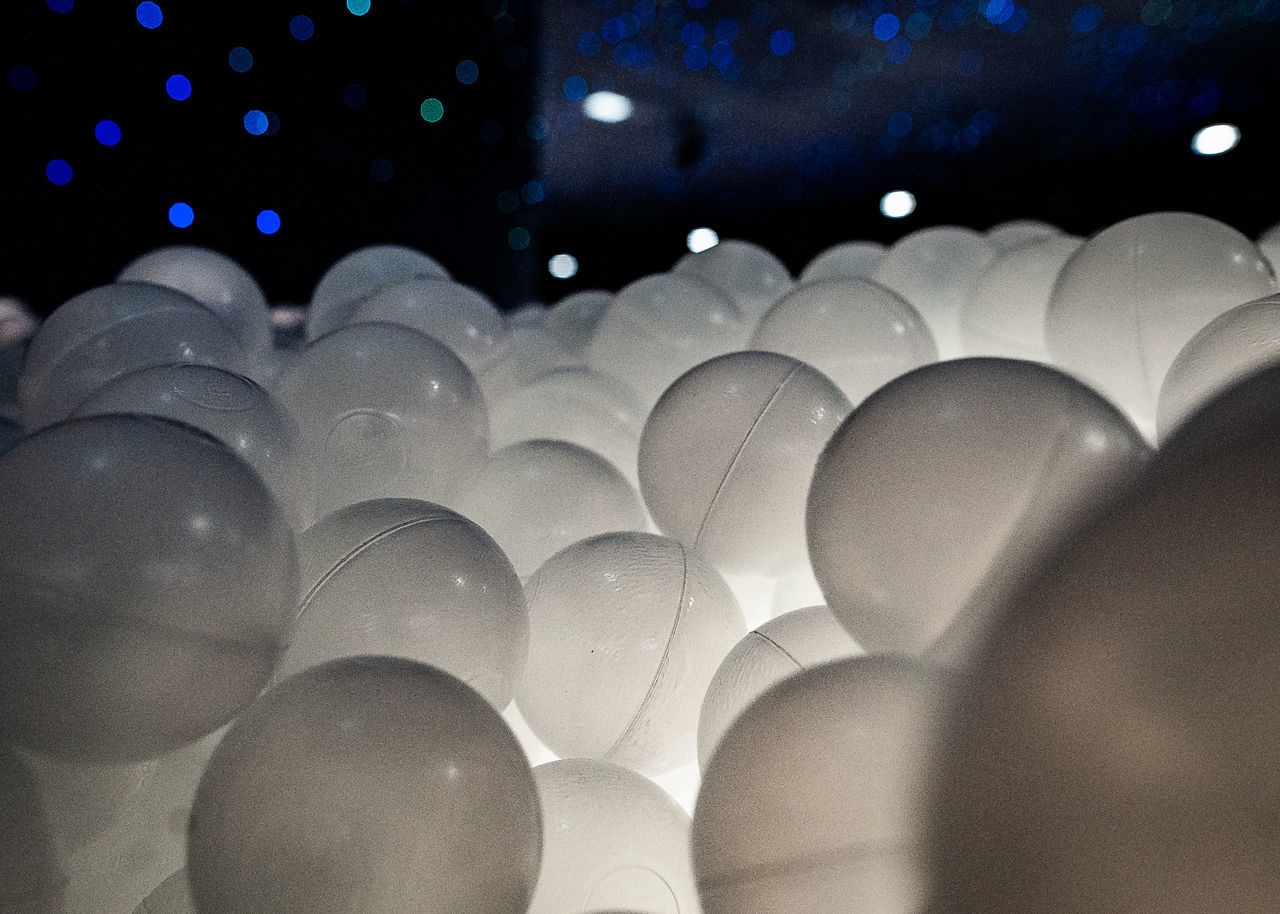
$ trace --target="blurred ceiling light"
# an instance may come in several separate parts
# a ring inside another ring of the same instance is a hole
[[[1238,144],[1241,138],[1241,130],[1234,124],[1220,123],[1204,127],[1195,134],[1191,142],[1191,148],[1197,154],[1203,156],[1216,156],[1231,150]]]
[[[617,123],[625,120],[630,117],[633,111],[633,103],[628,97],[609,91],[597,91],[589,95],[583,100],[582,107],[583,112],[586,116],[595,120],[607,123]]]
[[[907,217],[916,209],[916,198],[910,192],[902,190],[895,190],[884,195],[880,202],[880,212],[887,217],[895,219]]]
[[[698,227],[688,233],[686,241],[688,249],[695,254],[711,248],[719,243],[719,236],[713,229],[705,227]]]

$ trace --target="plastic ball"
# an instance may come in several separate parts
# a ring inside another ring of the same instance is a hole
[[[986,230],[985,237],[1001,252],[1005,252],[1025,244],[1043,241],[1063,234],[1062,230],[1053,224],[1033,219],[1016,219],[999,223]]]
[[[932,334],[916,310],[897,294],[867,279],[841,278],[800,284],[773,306],[758,323],[749,348],[783,353],[809,364],[830,378],[855,405],[888,381],[915,368],[937,360],[937,350]]]
[[[799,282],[805,283],[829,279],[856,278],[869,279],[887,249],[885,245],[875,241],[850,241],[837,244],[822,251],[807,264],[799,275]]]
[[[594,759],[564,759],[539,766],[533,770],[543,814],[543,848],[541,872],[528,914],[560,914],[624,909],[652,914],[695,914],[700,911],[689,856],[690,817],[661,789],[646,778],[622,766]]]
[[[1258,238],[1256,244],[1275,270],[1280,271],[1280,223],[1264,231]]]
[[[749,327],[792,287],[793,282],[790,272],[779,259],[762,246],[741,239],[727,239],[703,251],[684,255],[673,267],[674,272],[698,276],[725,292],[738,307]]]
[[[296,553],[288,523],[259,476],[221,443],[187,426],[152,417],[117,415],[71,420],[26,437],[0,459],[0,581],[4,591],[0,606],[0,724],[8,737],[26,747],[62,757],[128,762],[154,757],[216,729],[254,698],[270,676],[297,593]]]
[[[781,574],[800,568],[807,558],[804,534],[805,499],[818,454],[849,411],[849,403],[832,382],[808,365],[777,353],[752,351],[727,354],[699,365],[671,385],[648,418],[641,440],[638,466],[641,492],[658,527],[723,571]]]
[[[171,874],[145,898],[132,914],[198,914],[194,906],[185,867]]]
[[[910,914],[919,910],[927,879],[917,848],[926,828],[928,778],[940,724],[944,684],[926,669],[900,657],[859,657],[823,665],[783,680],[752,703],[729,729],[707,765],[693,818],[691,856],[705,914],[761,914],[784,911],[796,914],[827,914],[837,911],[874,911],[878,914]]]
[[[0,910],[35,914],[64,914],[64,876],[61,868],[58,846],[46,820],[40,784],[34,772],[10,747],[0,743],[0,809],[4,812],[0,828]]]
[[[617,468],[605,458],[578,445],[559,440],[537,439],[514,443],[490,455],[471,476],[456,501],[455,508],[485,529],[500,545],[522,580],[533,574],[543,562],[570,543],[602,532],[644,529],[648,523],[638,493]]]
[[[1014,360],[963,359],[929,365],[892,382],[866,400],[837,430],[817,463],[808,497],[807,534],[813,570],[830,607],[860,645],[870,651],[925,651],[966,606],[964,627],[980,626],[984,608],[1031,564],[1144,470],[1150,451],[1141,436],[1116,409],[1084,385],[1046,366]]]
[[[343,506],[372,498],[405,497],[440,502],[452,495],[465,472],[487,453],[488,417],[483,396],[470,371],[448,347],[430,337],[398,324],[365,323],[347,326],[311,343],[285,370],[275,392],[297,418],[317,477],[317,510],[322,515]]]
[[[1062,269],[1051,297],[1045,324],[1046,341],[1054,361],[1110,397],[1153,441],[1158,391],[1168,369],[1178,352],[1202,327],[1229,308],[1272,294],[1277,288],[1274,272],[1256,246],[1236,230],[1216,220],[1190,213],[1160,212],[1131,218],[1109,227],[1086,241]]]
[[[214,436],[257,471],[279,502],[295,530],[302,530],[314,520],[315,482],[308,457],[304,451],[297,422],[280,402],[249,378],[212,366],[178,364],[149,367],[123,375],[97,389],[72,414],[77,417],[116,413],[143,413],[183,422]]]
[[[551,750],[562,757],[590,757],[615,762],[647,774],[661,774],[694,760],[699,702],[720,661],[746,630],[732,593],[717,572],[672,540],[643,532],[608,533],[575,543],[549,559],[526,585],[530,616],[529,656],[515,699],[528,725]]]
[[[587,351],[597,326],[614,297],[614,293],[604,290],[588,289],[570,294],[557,302],[548,310],[543,326],[557,341],[572,364],[583,366],[587,365]]]
[[[715,748],[738,715],[768,688],[788,677],[828,662],[859,655],[863,652],[826,606],[813,606],[786,613],[768,621],[739,641],[720,664],[703,698],[698,725],[698,763],[704,770]]]
[[[510,703],[526,655],[529,625],[523,590],[511,564],[491,537],[469,519],[438,505],[404,498],[361,502],[331,513],[298,538],[302,598],[289,643],[275,674],[278,680],[330,659],[365,654],[401,656],[438,667],[464,681],[500,710]]]
[[[306,331],[308,340],[314,340],[349,323],[358,302],[383,286],[415,279],[451,278],[447,269],[432,257],[411,247],[392,244],[378,244],[355,249],[334,262],[322,276],[312,294]]]
[[[201,914],[289,911],[327,912],[374,911],[390,914],[445,910],[462,914],[524,914],[538,875],[542,829],[535,783],[518,743],[495,710],[476,692],[441,670],[400,658],[360,657],[330,661],[282,682],[240,716],[216,749],[198,787],[190,821],[187,865],[192,895]]]
[[[932,332],[941,359],[957,358],[963,354],[959,326],[960,312],[983,271],[998,252],[997,247],[983,235],[972,230],[955,226],[937,226],[919,230],[906,235],[891,246],[872,273],[872,279],[899,294],[919,312]]]

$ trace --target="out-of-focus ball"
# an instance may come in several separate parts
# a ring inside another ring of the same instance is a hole
[[[0,294],[0,347],[15,347],[21,345],[34,334],[39,325],[39,321],[25,302],[14,296]]]
[[[1090,383],[1123,409],[1150,440],[1154,440],[1158,391],[1177,353],[1200,329],[1226,310],[1276,292],[1275,273],[1256,246],[1236,230],[1216,220],[1190,213],[1157,212],[1124,220],[1094,235],[1079,248],[1060,272],[1046,313],[1045,336],[1053,361]]]
[[[185,867],[170,875],[147,896],[132,914],[198,914],[194,906]]]
[[[704,770],[714,750],[734,720],[754,700],[772,686],[783,679],[824,663],[858,655],[863,652],[826,606],[812,606],[785,613],[765,623],[738,642],[720,664],[702,702],[698,727],[698,762]]]
[[[452,675],[399,657],[360,657],[327,662],[286,680],[241,714],[213,755],[199,785],[191,815],[187,865],[192,895],[201,914],[290,911],[407,914],[429,910],[476,914],[524,914],[538,876],[542,828],[534,779],[516,739],[487,701]]]
[[[739,348],[748,338],[753,321],[748,322],[727,294],[695,274],[673,272],[650,275],[632,283],[618,292],[597,324],[587,353],[590,368],[615,375],[637,389],[648,407],[657,401],[666,387],[687,370],[707,359]]]
[[[696,275],[727,293],[737,306],[749,328],[783,295],[789,291],[793,283],[790,272],[778,258],[762,246],[741,239],[726,239],[703,251],[684,255],[673,267],[674,272]]]
[[[964,606],[975,607],[963,627],[979,626],[991,598],[1016,581],[1029,565],[1142,471],[1150,451],[1140,435],[1115,408],[1084,385],[1046,366],[1013,360],[964,359],[927,366],[891,382],[867,400],[839,428],[819,459],[808,497],[807,532],[812,567],[830,607],[860,645],[870,651],[921,652],[933,643]]]
[[[986,230],[985,237],[1002,253],[1025,244],[1043,241],[1063,234],[1062,230],[1053,224],[1033,219],[1016,219],[999,223]]]
[[[94,391],[73,413],[73,417],[130,412],[159,416],[192,425],[218,439],[257,471],[279,502],[295,530],[302,530],[314,520],[315,484],[311,466],[301,440],[297,422],[278,400],[249,378],[208,365],[176,364],[145,368],[117,378]]]
[[[647,519],[638,493],[617,468],[604,457],[578,445],[559,440],[535,439],[509,445],[489,456],[469,479],[455,503],[457,510],[477,523],[497,541],[522,580],[534,573],[543,562],[570,543],[602,532],[646,529]]]
[[[761,914],[785,911],[797,914],[830,914],[837,911],[873,911],[879,914],[915,914],[928,881],[917,850],[926,827],[927,783],[939,728],[943,693],[941,681],[908,659],[897,657],[859,657],[823,665],[783,680],[752,703],[731,726],[707,765],[693,816],[691,857],[705,914]]]
[[[961,342],[966,355],[1014,358],[1049,363],[1050,359],[1044,331],[1045,316],[1055,281],[1063,266],[1083,242],[1080,238],[1058,235],[1046,239],[1029,241],[1001,252],[983,271],[970,297],[961,309],[960,320]]]
[[[365,323],[347,326],[311,343],[286,369],[275,392],[297,418],[317,476],[317,511],[322,515],[345,505],[374,498],[407,497],[439,502],[451,497],[464,474],[487,453],[488,417],[483,396],[470,371],[447,346],[428,336],[398,324]]]
[[[775,353],[748,350],[711,359],[685,374],[667,390],[647,420],[641,440],[638,464],[641,492],[658,527],[723,571],[782,574],[802,567],[807,555],[804,534],[805,499],[818,454],[849,411],[849,402],[829,379],[803,362]]]
[[[298,539],[302,598],[289,643],[275,674],[279,680],[321,662],[345,656],[377,654],[405,657],[438,667],[473,687],[499,711],[509,704],[525,661],[529,622],[522,587],[509,561],[491,537],[469,519],[438,505],[405,499],[383,499],[352,504],[323,518]]]
[[[586,367],[588,349],[596,327],[614,297],[614,293],[605,290],[589,289],[570,294],[554,304],[548,311],[543,326],[557,340],[564,352],[567,363]]]
[[[0,665],[0,722],[7,737],[31,749],[63,757],[125,762],[157,756],[214,730],[255,697],[270,676],[297,593],[296,553],[288,522],[259,476],[221,443],[189,427],[153,417],[119,415],[70,420],[28,436],[0,459]]]
[[[917,311],[897,294],[867,279],[842,278],[803,283],[779,300],[759,322],[750,342],[750,348],[782,353],[809,364],[832,380],[854,406],[888,381],[915,368],[937,360],[937,349],[931,333]]]
[[[850,241],[837,244],[822,251],[807,264],[799,275],[799,282],[805,283],[829,279],[858,278],[869,279],[887,249],[885,245],[875,241]]]
[[[1264,231],[1258,238],[1256,243],[1275,270],[1280,271],[1280,223]]]
[[[600,760],[575,758],[550,762],[533,769],[543,815],[543,848],[541,874],[528,914],[562,914],[623,909],[648,914],[696,914],[700,911],[689,855],[690,817],[658,785],[623,766]]]
[[[359,248],[348,253],[331,265],[321,278],[312,294],[307,325],[307,339],[314,340],[347,324],[359,301],[383,286],[410,280],[430,278],[451,278],[447,269],[432,257],[411,247],[391,244],[379,244]]]
[[[529,658],[515,700],[529,726],[551,750],[562,757],[579,756],[617,762],[647,774],[661,774],[694,760],[698,713],[702,696],[720,661],[746,631],[739,608],[721,576],[675,541],[651,533],[610,533],[575,543],[549,559],[526,585],[530,616]]]
[[[10,747],[0,743],[0,904],[1,910],[37,914],[64,914],[64,874],[61,868],[57,843],[47,821],[40,784],[34,772]]]
[[[985,268],[998,253],[998,248],[983,235],[970,229],[954,226],[937,226],[916,231],[903,237],[891,246],[872,273],[872,279],[899,294],[919,312],[931,330],[941,359],[957,358],[963,354],[959,324],[960,312]]]

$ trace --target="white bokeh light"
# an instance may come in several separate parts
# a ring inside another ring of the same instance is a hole
[[[1216,156],[1229,151],[1237,146],[1241,138],[1241,130],[1234,124],[1220,123],[1207,126],[1198,131],[1192,138],[1191,147],[1196,154],[1203,156]]]
[[[627,97],[611,91],[600,91],[589,94],[583,101],[583,113],[589,118],[606,123],[618,123],[629,118],[633,112],[634,106],[631,100]]]
[[[577,274],[579,266],[577,259],[568,253],[560,253],[551,257],[548,263],[548,271],[556,279],[569,279]]]
[[[712,228],[700,227],[692,230],[687,235],[686,242],[689,252],[698,253],[710,249],[719,243],[719,236]]]
[[[880,202],[880,212],[888,218],[903,218],[911,214],[916,209],[916,197],[908,191],[900,190],[895,190],[884,195]]]

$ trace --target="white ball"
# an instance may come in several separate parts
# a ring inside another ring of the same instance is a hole
[[[822,251],[807,264],[799,275],[799,281],[803,283],[826,279],[847,278],[869,279],[887,250],[886,245],[873,241],[851,241],[837,244]]]
[[[1024,244],[1042,241],[1063,234],[1061,229],[1049,223],[1033,219],[1016,219],[998,223],[985,231],[986,238],[1002,252],[1009,251]]]
[[[358,302],[384,285],[420,278],[450,278],[449,272],[437,260],[422,252],[404,245],[380,244],[355,249],[332,264],[320,279],[312,295],[306,329],[308,340],[313,340],[347,324]]]
[[[744,240],[726,239],[703,251],[684,255],[673,267],[674,272],[696,275],[728,294],[742,313],[749,327],[791,288],[793,282],[790,272],[778,258],[761,246]]]

